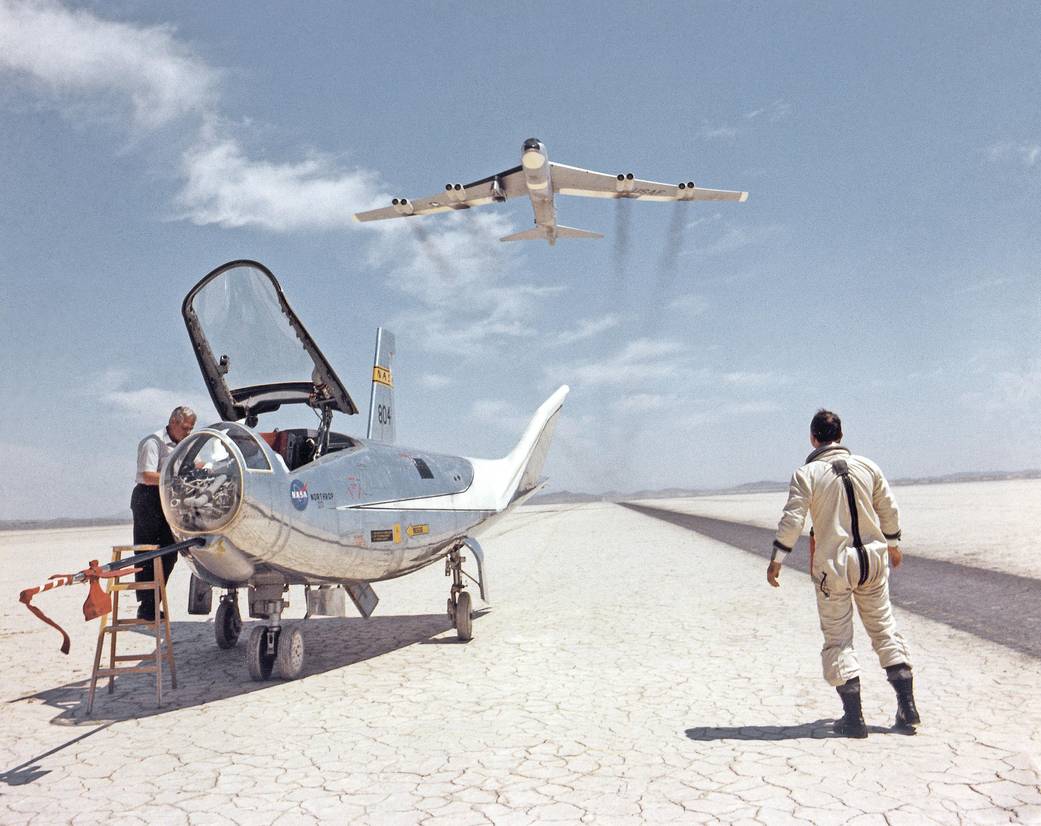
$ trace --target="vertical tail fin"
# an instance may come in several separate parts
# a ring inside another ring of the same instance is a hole
[[[391,443],[395,441],[395,428],[394,423],[392,363],[395,352],[395,341],[394,334],[382,328],[378,328],[377,333],[369,411],[368,438],[379,441]]]

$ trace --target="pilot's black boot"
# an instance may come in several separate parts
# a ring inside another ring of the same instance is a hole
[[[863,717],[861,701],[859,677],[854,677],[836,688],[844,707],[844,715],[833,723],[833,731],[840,736],[862,739],[868,737],[868,730]]]
[[[905,664],[886,667],[887,678],[892,685],[897,696],[898,706],[896,714],[895,727],[900,730],[912,733],[921,722],[916,706],[913,693],[913,680],[911,667]]]

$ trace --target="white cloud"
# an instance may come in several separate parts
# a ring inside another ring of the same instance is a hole
[[[127,388],[131,380],[124,371],[110,370],[93,380],[87,388],[87,393],[115,410],[124,419],[129,417],[137,422],[159,426],[165,422],[169,414],[176,406],[187,405],[192,407],[203,421],[213,416],[213,407],[210,399],[193,391],[187,392],[151,386]]]
[[[1031,169],[1041,161],[1041,144],[1030,141],[1001,141],[993,144],[987,148],[987,156],[991,162],[1002,162],[1010,160],[1016,160]]]
[[[1026,280],[1027,276],[989,275],[978,276],[977,280],[971,282],[951,291],[953,295],[965,295],[995,290],[1000,287],[1004,287],[1011,284],[1016,284]]]
[[[535,338],[539,302],[562,291],[562,287],[536,285],[515,280],[522,253],[513,245],[501,243],[496,239],[513,231],[513,226],[502,213],[467,213],[433,217],[423,224],[413,220],[392,223],[374,234],[369,250],[369,264],[388,270],[387,283],[419,304],[419,309],[411,309],[393,322],[420,332],[431,350],[477,357],[510,340]]]
[[[711,305],[709,301],[703,296],[695,294],[680,295],[668,304],[669,309],[683,313],[690,317],[700,315],[707,311]]]
[[[334,229],[354,226],[353,213],[370,206],[378,195],[378,179],[374,173],[364,170],[341,171],[331,157],[315,154],[301,162],[276,164],[248,158],[237,141],[230,138],[217,139],[206,134],[198,145],[185,154],[183,162],[186,181],[178,199],[185,217],[197,224],[218,224],[225,227],[259,226],[274,231],[288,231],[304,229]]]
[[[84,10],[73,11],[53,2],[15,2],[0,0],[0,69],[28,76],[57,97],[60,105],[83,105],[82,98],[70,99],[70,95],[94,94],[93,103],[103,110],[115,103],[129,102],[136,125],[153,129],[188,113],[204,114],[213,110],[218,74],[175,37],[173,28],[166,26],[143,27],[104,20]]]
[[[784,408],[774,400],[758,399],[741,401],[724,398],[712,397],[710,398],[694,398],[684,402],[685,415],[681,427],[696,427],[737,417],[754,416],[777,413]]]
[[[740,387],[759,387],[769,385],[785,384],[789,383],[788,377],[781,375],[768,373],[744,371],[727,372],[722,375],[722,380],[728,384]]]
[[[658,394],[638,393],[624,396],[614,402],[615,409],[622,413],[643,412],[662,409],[676,399]]]
[[[739,131],[735,128],[727,125],[711,126],[706,124],[697,132],[697,137],[708,140],[733,140],[737,135]]]
[[[677,342],[646,339],[637,339],[626,344],[615,354],[607,359],[559,365],[546,370],[552,377],[581,386],[627,384],[631,386],[644,387],[650,383],[676,377],[688,365],[689,355],[685,346]]]
[[[438,374],[427,373],[422,375],[419,379],[419,383],[424,387],[434,390],[441,389],[454,383],[450,377]]]
[[[791,114],[792,106],[781,99],[778,99],[766,106],[750,111],[744,115],[745,119],[750,120],[760,119],[767,120],[771,122],[777,122],[786,118]]]
[[[486,399],[474,401],[471,410],[471,417],[478,423],[491,426],[519,437],[528,423],[530,414],[526,414],[519,411],[513,406],[503,400]]]
[[[732,141],[740,135],[749,131],[754,121],[775,123],[785,119],[791,114],[792,106],[779,98],[768,105],[749,111],[742,116],[747,123],[739,128],[728,124],[712,125],[705,121],[697,133],[697,137],[708,140]]]
[[[681,253],[683,255],[714,256],[728,254],[747,247],[761,245],[779,236],[783,229],[780,225],[769,225],[762,227],[746,227],[729,224],[715,240],[701,246],[696,246]]]
[[[1008,417],[1025,415],[1029,418],[1036,419],[1038,410],[1041,406],[1041,359],[1033,364],[1019,370],[998,370],[991,374],[989,386],[985,390],[965,393],[961,398],[962,403],[978,412],[992,413]],[[1010,433],[1019,432],[1022,426],[1021,424],[1010,424],[1008,429]]]
[[[715,212],[694,218],[685,225],[688,230],[703,224],[716,222],[722,220],[723,216],[722,212]]]
[[[352,213],[371,206],[382,197],[377,176],[369,170],[342,170],[331,156],[314,152],[294,162],[278,163],[250,158],[222,120],[219,108],[218,81],[221,73],[191,51],[169,26],[146,27],[102,19],[84,10],[70,10],[54,2],[15,2],[0,0],[0,69],[30,78],[57,97],[57,106],[79,113],[87,110],[102,113],[129,107],[138,128],[155,129],[191,114],[199,120],[197,138],[182,159],[183,187],[176,199],[180,216],[197,224],[215,224],[225,227],[256,226],[279,232],[307,229],[327,230],[355,226]]]
[[[552,335],[545,339],[546,345],[550,347],[556,347],[568,345],[597,336],[601,333],[616,327],[621,323],[621,319],[615,314],[608,314],[603,316],[581,320],[575,328]]]

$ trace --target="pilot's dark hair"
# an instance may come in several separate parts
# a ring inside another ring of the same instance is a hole
[[[838,415],[831,411],[820,408],[811,420],[810,430],[813,437],[823,444],[840,441],[843,435],[841,421]]]

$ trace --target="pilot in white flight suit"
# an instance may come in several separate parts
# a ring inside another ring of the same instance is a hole
[[[788,500],[773,543],[774,551],[766,578],[776,588],[782,563],[799,538],[808,512],[812,520],[810,568],[816,591],[817,605],[824,642],[821,655],[825,680],[836,688],[844,705],[844,715],[833,725],[837,734],[853,737],[867,737],[860,696],[860,668],[853,646],[853,601],[878,657],[897,695],[896,727],[911,734],[920,722],[913,695],[912,665],[907,645],[897,630],[889,597],[889,565],[896,567],[901,563],[899,518],[896,503],[883,473],[873,461],[852,453],[839,443],[843,435],[838,415],[822,409],[811,420],[811,443],[814,449],[791,479]]]

